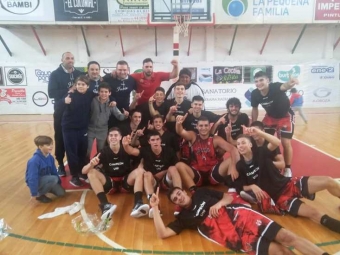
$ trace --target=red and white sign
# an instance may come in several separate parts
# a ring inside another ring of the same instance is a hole
[[[340,0],[316,0],[315,5],[315,20],[340,20]]]
[[[6,102],[9,104],[25,104],[27,103],[26,94],[26,90],[21,88],[17,88],[9,89],[1,88],[0,91],[0,103],[5,102]]]

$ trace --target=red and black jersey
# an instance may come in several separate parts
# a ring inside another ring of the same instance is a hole
[[[249,119],[248,115],[244,113],[240,113],[237,118],[237,120],[233,123],[231,125],[232,129],[231,134],[232,139],[236,140],[239,135],[242,134],[243,134],[243,130],[242,125],[246,126],[247,128],[249,125]],[[218,136],[222,137],[223,139],[227,140],[227,137],[225,132],[225,128],[228,126],[229,122],[228,115],[225,116],[226,123],[218,126],[217,132]]]
[[[166,148],[168,147],[162,148],[161,154],[157,155],[151,150],[151,147],[145,147],[141,149],[140,150],[140,157],[145,160],[144,161],[144,170],[149,171],[154,175],[162,171],[167,170],[170,166],[174,166],[178,161],[177,157],[175,153],[171,148]]]
[[[270,117],[278,119],[285,117],[290,109],[290,103],[289,99],[286,94],[284,90],[283,92],[280,88],[283,83],[277,82],[275,83],[270,83],[269,86],[269,90],[267,94],[268,95],[263,96],[258,89],[253,90],[251,94],[251,106],[254,107],[258,107],[259,104],[263,105],[262,106]]]
[[[190,149],[191,149],[191,159],[190,166],[197,170],[198,171],[206,172],[211,171],[214,166],[220,162],[217,158],[213,142],[213,136],[211,136],[205,140],[201,139],[199,135],[197,133],[195,142],[192,145]]]
[[[236,167],[239,174],[239,178],[243,185],[248,185],[255,184],[268,193],[271,198],[275,201],[280,195],[284,189],[287,184],[291,179],[290,177],[284,177],[278,170],[275,166],[270,158],[271,151],[268,150],[267,146],[262,146],[257,149],[256,155],[255,153],[251,162],[246,162],[242,156],[241,157],[240,161],[237,162]]]
[[[100,153],[99,160],[99,165],[102,165],[101,170],[104,174],[110,177],[123,177],[131,172],[131,159],[130,155],[126,153],[123,147],[121,146],[118,153],[116,155],[109,146],[105,146],[101,151]]]

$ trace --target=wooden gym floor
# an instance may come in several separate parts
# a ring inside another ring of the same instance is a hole
[[[0,219],[3,218],[12,228],[10,236],[0,242],[0,255],[27,254],[147,254],[235,254],[203,238],[196,231],[185,231],[179,235],[165,240],[158,239],[155,232],[152,219],[146,218],[135,219],[129,216],[133,202],[133,195],[119,194],[110,196],[109,200],[118,206],[113,218],[113,227],[103,234],[84,236],[76,232],[71,224],[71,220],[81,213],[71,216],[67,214],[50,219],[40,220],[36,218],[40,215],[52,211],[57,207],[63,207],[78,201],[85,201],[84,214],[99,213],[97,198],[92,191],[82,191],[68,192],[66,198],[57,200],[50,204],[40,204],[30,199],[29,191],[25,183],[25,175],[26,163],[35,150],[33,139],[38,135],[48,135],[53,137],[52,115],[0,115]],[[305,109],[309,120],[308,125],[304,125],[302,120],[297,115],[295,138],[317,149],[329,154],[338,162],[340,158],[340,108],[329,108],[325,109]],[[340,235],[306,219],[268,215],[286,228],[307,239],[321,246],[326,251],[332,254],[340,251]],[[318,193],[315,201],[305,201],[336,218],[340,220],[340,200],[330,196],[326,191]],[[173,207],[167,200],[164,194],[161,194],[161,203],[165,224],[173,220]],[[336,169],[332,169],[334,176],[340,178],[340,169],[336,167]],[[324,169],[320,169],[319,175],[325,174]]]

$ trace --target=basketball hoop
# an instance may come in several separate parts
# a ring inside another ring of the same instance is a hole
[[[176,14],[175,16],[174,14],[174,18],[179,34],[181,34],[185,37],[189,36],[188,35],[188,29],[191,18],[191,15],[189,14]]]

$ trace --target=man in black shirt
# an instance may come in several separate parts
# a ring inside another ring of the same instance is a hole
[[[136,90],[136,81],[129,74],[128,76],[129,68],[128,63],[123,60],[117,62],[115,73],[117,77],[113,78],[111,74],[112,73],[104,75],[103,80],[111,86],[111,95],[110,97],[111,101],[116,101],[116,105],[121,112],[129,109],[130,101],[130,95],[132,91]],[[114,116],[110,117],[109,124],[109,128],[116,126],[117,122],[120,123]]]
[[[165,147],[168,147],[172,149],[176,154],[178,159],[180,157],[179,152],[179,145],[174,134],[166,130],[164,130],[164,123],[163,116],[159,115],[155,115],[152,120],[151,124],[149,125],[148,130],[144,133],[147,133],[141,138],[140,139],[140,145],[145,147],[150,145],[148,142],[147,134],[152,130],[156,131],[160,134],[161,138],[161,145],[165,150]]]
[[[139,156],[142,160],[141,164],[145,170],[144,177],[144,188],[149,200],[156,188],[159,184],[163,189],[168,189],[172,186],[182,186],[180,176],[175,166],[178,161],[177,157],[174,151],[170,147],[161,147],[161,139],[160,134],[156,131],[150,131],[148,135],[148,142],[151,146],[140,149],[134,148],[129,145],[130,143],[131,137],[127,136],[123,138],[123,144],[124,148],[128,154],[135,156]],[[152,212],[150,212],[149,216],[152,217]]]
[[[215,123],[219,118],[220,117],[212,112],[203,110],[204,108],[204,98],[201,96],[197,95],[192,98],[191,109],[188,114],[183,124],[184,129],[188,131],[193,131],[197,133],[198,133],[197,126],[198,119],[202,116],[203,116],[207,117],[210,123]]]
[[[198,189],[191,198],[180,187],[173,187],[168,193],[169,200],[175,204],[183,208],[176,220],[170,223],[166,226],[161,218],[158,207],[159,203],[158,191],[154,194],[150,200],[150,204],[154,211],[154,224],[158,236],[163,239],[178,234],[185,229],[197,229],[202,236],[223,246],[238,252],[242,251],[253,255],[258,254],[262,255],[293,254],[287,247],[291,246],[303,254],[328,255],[318,247],[306,239],[302,238],[283,228],[278,224],[270,219],[251,209],[238,204],[231,204],[233,199],[229,194],[204,188]]]
[[[152,97],[150,97],[148,102],[143,103],[140,105],[136,105],[138,100],[142,96],[139,96],[139,98],[135,97],[133,101],[130,105],[130,110],[136,109],[141,112],[143,117],[142,120],[142,126],[146,126],[148,122],[152,120],[152,118],[156,115],[160,115],[165,116],[167,112],[167,106],[164,102],[165,94],[164,88],[160,87],[156,88],[155,93]],[[141,93],[137,93],[136,95],[137,95]]]
[[[74,85],[74,82],[82,73],[74,68],[74,55],[70,52],[66,52],[62,54],[61,63],[57,69],[52,72],[49,79],[48,88],[48,96],[54,99],[54,113],[53,115],[55,136],[54,134],[55,142],[55,153],[56,159],[59,165],[58,168],[58,176],[66,176],[63,160],[65,154],[65,150],[62,129],[61,123],[64,110],[65,109],[64,98],[67,94],[70,88]]]
[[[237,162],[236,167],[239,173],[239,178],[243,185],[244,191],[252,191],[255,195],[261,210],[261,206],[266,210],[268,204],[263,204],[262,201],[267,201],[268,196],[276,202],[276,207],[282,212],[286,212],[294,216],[303,216],[320,223],[331,230],[340,233],[340,221],[332,218],[325,214],[323,214],[316,209],[302,202],[300,198],[304,197],[310,200],[314,200],[316,191],[328,190],[334,196],[340,198],[340,184],[330,177],[324,176],[304,176],[291,178],[281,175],[269,157],[270,153],[280,145],[279,139],[254,127],[244,129],[244,134],[239,136],[237,140],[237,146],[238,150],[241,155],[241,160]],[[268,145],[259,147],[255,156],[252,151],[252,146],[251,139],[248,135],[254,136],[255,135],[260,136],[268,141]],[[276,209],[275,213],[279,213]]]
[[[167,106],[167,110],[166,121],[167,121],[166,126],[169,131],[174,133],[175,134],[176,134],[176,130],[175,126],[176,118],[179,115],[184,116],[191,107],[191,102],[187,100],[184,99],[185,93],[185,85],[180,83],[177,83],[174,88],[175,98],[175,99],[168,100],[165,102]]]
[[[216,121],[211,130],[211,134],[215,134],[217,129],[217,135],[221,137],[230,143],[236,146],[236,139],[238,135],[242,134],[242,125],[249,127],[249,118],[247,114],[240,112],[241,106],[241,101],[237,98],[231,98],[226,102],[227,114],[223,115],[220,119]],[[226,128],[230,131],[226,134]]]
[[[109,203],[105,194],[113,194],[119,191],[122,192],[134,192],[135,200],[134,207],[130,215],[133,217],[140,217],[147,214],[149,207],[147,204],[143,204],[142,196],[143,186],[143,177],[144,171],[142,168],[132,169],[130,156],[120,144],[122,138],[121,131],[117,128],[110,128],[108,136],[109,146],[106,146],[82,169],[82,173],[87,175],[93,190],[96,194],[100,203],[100,207],[102,211],[102,220],[110,218],[116,207],[116,205]]]
[[[287,177],[292,177],[292,172],[290,168],[291,162],[292,162],[293,152],[291,144],[291,140],[294,132],[294,113],[290,107],[290,102],[285,92],[290,89],[295,85],[300,83],[297,78],[290,77],[288,82],[284,83],[269,83],[269,78],[265,72],[260,71],[256,73],[254,77],[256,86],[257,88],[251,92],[252,120],[253,122],[257,120],[258,116],[258,106],[260,103],[265,110],[266,114],[262,122],[264,123],[266,131],[268,131],[271,135],[277,132],[277,136],[281,139],[284,150],[285,168],[284,175]]]

